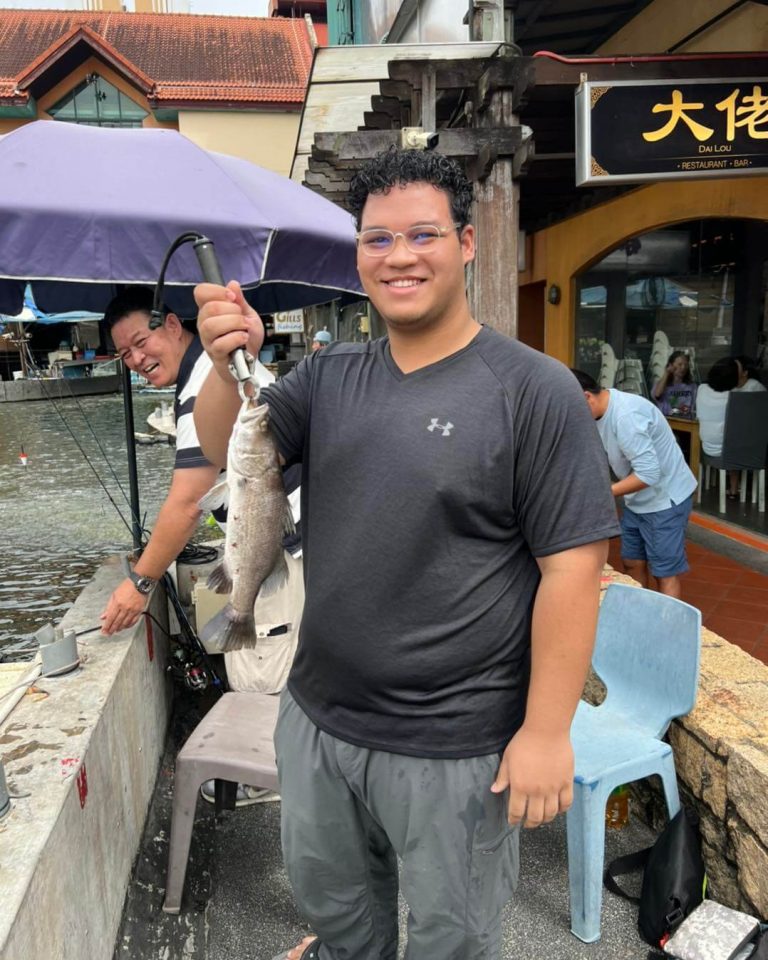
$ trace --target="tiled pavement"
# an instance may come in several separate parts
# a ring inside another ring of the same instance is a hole
[[[703,622],[706,627],[768,665],[768,575],[689,539],[687,548],[690,572],[683,577],[682,599],[701,609]],[[614,539],[610,544],[609,562],[618,570],[624,570],[620,558],[619,539]]]

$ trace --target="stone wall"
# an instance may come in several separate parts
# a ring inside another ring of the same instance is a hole
[[[703,628],[699,692],[694,710],[685,717],[673,722],[668,735],[674,751],[682,801],[692,806],[700,814],[702,841],[711,898],[768,920],[768,667],[709,630]],[[660,790],[654,790],[653,781],[636,785],[634,809],[657,828],[667,820]],[[610,571],[612,581],[634,583],[630,578]]]

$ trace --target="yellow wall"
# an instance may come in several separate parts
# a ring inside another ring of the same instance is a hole
[[[733,0],[655,0],[650,5],[601,46],[597,52],[603,54],[619,54],[664,52],[711,19],[733,5]],[[748,2],[721,20],[689,43],[677,49],[675,53],[764,50],[768,47],[768,8],[760,4]]]
[[[545,290],[555,283],[561,289],[561,299],[558,305],[545,304],[545,351],[569,365],[573,362],[575,333],[575,299],[576,277],[600,259],[609,251],[633,236],[676,223],[703,218],[738,218],[768,220],[768,177],[741,177],[680,182],[667,181],[640,188],[537,233],[531,238],[529,267],[520,277],[520,285],[545,280]]]
[[[77,68],[58,84],[40,97],[37,103],[37,119],[52,120],[48,110],[91,73],[97,73],[148,112],[143,124],[145,127],[177,129],[200,146],[246,159],[283,175],[289,174],[295,146],[300,116],[299,112],[241,111],[199,111],[179,110],[178,123],[172,120],[160,121],[154,116],[145,97],[121,76],[93,56]],[[2,118],[0,122],[0,134],[7,133],[32,120]]]
[[[295,147],[300,117],[300,113],[212,111],[180,111],[178,130],[202,147],[243,158],[283,175],[289,175]]]
[[[520,284],[545,281],[545,291],[554,283],[562,290],[559,305],[545,304],[545,351],[569,364],[573,362],[575,345],[576,277],[629,237],[676,223],[710,217],[768,219],[768,176],[735,178],[661,182],[635,190],[535,234],[529,241],[529,269],[520,276]],[[596,51],[601,54],[663,53],[708,21],[733,5],[733,0],[655,0]],[[749,1],[674,53],[757,51],[768,49],[768,7]]]

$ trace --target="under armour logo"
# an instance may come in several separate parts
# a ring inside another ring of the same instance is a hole
[[[427,429],[431,432],[441,429],[443,437],[450,436],[452,430],[454,426],[450,421],[444,424],[439,423],[437,418],[432,418],[430,424]]]

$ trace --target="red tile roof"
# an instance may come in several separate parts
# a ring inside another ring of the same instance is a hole
[[[286,105],[303,103],[313,53],[303,18],[268,18],[39,10],[0,10],[0,100],[20,102],[27,96],[16,92],[20,82],[57,60],[59,46],[69,49],[74,41],[92,43],[97,54],[112,53],[107,58],[118,71],[123,66],[129,79],[147,78],[154,86],[148,97],[156,106],[186,101],[230,101]]]

